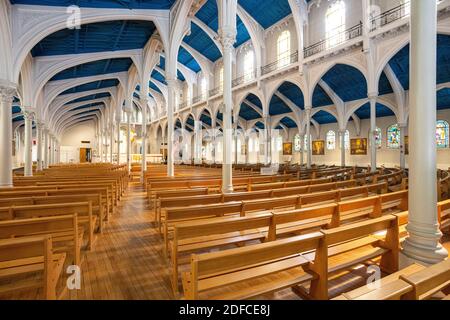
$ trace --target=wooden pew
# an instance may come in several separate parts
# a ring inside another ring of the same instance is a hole
[[[38,289],[42,289],[42,297],[49,300],[56,299],[57,295],[56,289],[58,281],[61,277],[66,255],[63,253],[55,254],[53,250],[51,237],[45,236],[28,237],[13,239],[4,239],[0,240],[0,272],[4,279],[14,279],[13,282],[4,284],[0,286],[0,295],[7,294],[23,291]],[[41,273],[42,277],[32,281],[22,280],[19,278],[35,273]]]
[[[339,271],[345,270],[373,258],[381,256],[381,266],[384,270],[395,271],[398,267],[398,228],[395,216],[390,216],[383,217],[329,230],[325,230],[275,241],[213,253],[195,254],[191,255],[191,271],[183,273],[182,278],[185,299],[245,299],[291,287],[303,295],[316,299],[328,299],[328,276]],[[385,241],[380,241],[370,235],[375,232],[388,229]],[[310,283],[309,290],[305,290],[298,285],[305,283]],[[225,288],[230,289],[225,292],[219,289]],[[347,253],[352,252],[351,258]]]
[[[87,248],[91,251],[94,241],[94,233],[96,222],[96,217],[93,216],[92,211],[92,202],[79,202],[77,203],[64,203],[40,205],[20,206],[15,206],[0,208],[0,221],[20,219],[26,219],[42,217],[61,216],[75,214],[77,214],[78,223],[87,231],[88,237]]]
[[[24,219],[14,220],[0,221],[0,239],[17,238],[21,237],[47,235],[52,237],[53,243],[53,248],[55,253],[63,252],[70,253],[72,257],[72,263],[81,267],[81,244],[83,240],[83,229],[79,228],[76,214],[71,215],[58,216],[39,218]]]

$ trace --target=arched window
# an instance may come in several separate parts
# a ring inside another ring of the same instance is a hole
[[[303,141],[304,145],[304,151],[308,151],[309,147],[308,145],[309,145],[308,139],[306,134],[304,137],[304,143]],[[310,141],[312,138],[310,134],[310,136]]]
[[[389,126],[387,130],[387,147],[391,149],[398,149],[400,146],[400,129],[397,123],[393,125]]]
[[[344,140],[344,144],[345,150],[349,150],[350,148],[350,137],[349,132],[347,129],[345,132]],[[342,145],[340,145],[340,148],[342,148]],[[340,136],[341,138],[341,135]]]
[[[253,79],[254,77],[254,54],[253,50],[249,50],[245,55],[244,58],[244,62],[243,66],[244,72],[244,81],[249,81]]]
[[[202,77],[201,82],[201,83],[200,87],[202,100],[206,100],[207,96],[207,82],[206,77]]]
[[[285,66],[289,64],[290,62],[291,47],[290,40],[290,31],[286,30],[282,32],[278,38],[277,43],[277,49],[278,67],[280,68]]]
[[[382,141],[382,134],[381,129],[377,127],[375,131],[375,144],[378,149],[382,148],[381,147]]]
[[[296,136],[295,134],[294,141],[294,151],[296,152],[300,152],[301,150],[301,139],[299,134],[297,134]]]
[[[282,136],[278,136],[276,140],[276,151],[278,152],[282,151],[283,140]]]
[[[439,149],[448,148],[449,146],[449,123],[446,121],[442,120],[438,120],[437,122],[436,129],[436,138],[437,148]]]
[[[345,5],[344,1],[340,0],[330,5],[326,13],[326,42],[327,48],[331,48],[340,44],[345,40],[345,36],[344,32],[346,27],[345,10]]]
[[[336,146],[336,135],[334,131],[331,130],[327,132],[326,137],[327,146],[327,150],[335,150]]]

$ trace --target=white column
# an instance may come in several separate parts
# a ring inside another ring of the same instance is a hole
[[[264,119],[264,126],[265,130],[264,131],[264,140],[265,144],[264,153],[264,164],[267,165],[271,162],[271,134],[270,117],[269,115],[265,115],[263,119]]]
[[[11,86],[4,86],[0,85],[0,155],[0,188],[5,188],[13,186],[12,169],[12,106],[13,96],[16,90]]]
[[[238,150],[238,140],[239,138],[237,124],[234,129],[234,142],[235,148],[234,146],[235,152],[235,159],[234,161],[237,166],[238,163],[238,157],[240,150]]]
[[[167,108],[168,106],[167,117],[168,124],[167,141],[167,177],[174,177],[174,157],[173,152],[174,152],[173,148],[174,140],[173,142],[174,132],[174,125],[175,127],[174,118],[175,90],[177,83],[175,75],[170,75],[166,73],[166,81],[168,85],[168,101]]]
[[[245,157],[245,164],[249,164],[249,142],[250,136],[249,134],[245,134],[245,152],[246,150]]]
[[[217,151],[216,138],[217,133],[216,124],[215,120],[212,120],[212,157],[213,163],[216,163],[216,155]]]
[[[25,159],[24,176],[31,176],[33,175],[32,168],[33,163],[32,160],[32,124],[34,115],[34,111],[27,109],[29,108],[24,108],[23,111],[25,123],[25,150],[24,148],[25,155]]]
[[[232,95],[232,63],[233,45],[235,42],[235,30],[228,30],[222,27],[221,34],[221,40],[223,48],[223,97],[224,101],[223,124],[223,153],[222,176],[222,191],[225,193],[229,193],[233,192],[232,173],[232,135],[233,131],[232,124],[232,112],[233,108]]]
[[[373,94],[369,94],[370,106],[370,145],[371,167],[371,172],[375,172],[377,169],[377,163],[376,156],[377,150],[376,141],[375,136],[376,138],[376,111],[377,95]]]
[[[141,182],[144,183],[145,175],[145,173],[147,169],[147,163],[146,159],[147,151],[147,116],[148,98],[145,96],[141,96],[140,101],[141,99],[142,111],[142,131],[141,129],[142,135],[142,153],[141,174]]]
[[[110,161],[109,161],[112,165],[113,161],[114,147],[114,123],[112,119],[110,121],[110,139],[109,137],[110,143]]]
[[[304,139],[305,135],[300,134],[301,147],[300,150],[300,165],[303,166],[304,164]]]
[[[116,127],[117,133],[117,142],[116,140],[117,148],[117,164],[120,164],[120,154],[121,156],[120,149],[120,137],[121,139],[120,132],[121,132],[120,130],[121,118],[119,114],[116,118],[117,128]]]
[[[406,157],[405,159],[406,153],[406,145],[405,136],[407,125],[408,124],[403,123],[399,123],[400,137],[400,167],[401,169],[405,169],[406,167]]]
[[[125,111],[127,115],[127,125],[126,144],[126,152],[127,166],[130,171],[131,167],[131,121],[132,111],[130,110],[125,110]]]
[[[437,26],[436,1],[411,0],[411,62],[410,67],[411,81],[410,94],[409,147],[410,151],[409,166],[409,222],[407,226],[408,236],[403,245],[403,254],[408,258],[408,262],[417,261],[427,264],[434,264],[447,258],[448,254],[439,242],[442,235],[440,231],[437,216],[436,136],[435,138],[436,122],[436,38]]]
[[[340,143],[341,159],[341,167],[345,167],[346,166],[346,162],[345,158],[346,156],[345,139],[346,130],[344,129],[340,129],[342,130],[339,130]]]
[[[37,171],[42,171],[43,167],[43,158],[42,154],[43,144],[43,126],[42,122],[38,121],[36,123],[36,129],[37,137],[36,141],[37,145]]]
[[[48,169],[49,165],[49,132],[47,127],[44,127],[44,169]]]
[[[307,143],[307,168],[310,169],[312,165],[312,152],[311,148],[312,144],[310,140],[311,140],[311,134],[310,130],[311,120],[311,107],[307,107],[305,108],[306,116],[306,133],[307,139],[306,137]]]

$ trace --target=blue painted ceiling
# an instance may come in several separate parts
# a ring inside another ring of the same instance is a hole
[[[334,105],[332,101],[326,92],[318,85],[314,90],[312,99],[312,103],[313,107],[321,107],[330,105]]]
[[[377,118],[385,117],[390,116],[394,116],[395,114],[387,107],[377,102],[376,107],[376,114]],[[355,112],[357,116],[361,119],[370,119],[370,103],[367,103],[361,107]]]
[[[60,94],[62,94],[62,95],[66,94],[70,94],[87,91],[113,87],[117,86],[120,82],[116,79],[110,79],[108,80],[104,80],[92,82],[77,86],[67,90]]]
[[[297,126],[295,122],[289,117],[283,117],[285,118],[281,119],[280,123],[281,123],[288,128],[297,128]]]
[[[10,0],[11,5],[12,4],[39,5],[48,6],[61,6],[66,7],[72,5],[76,5],[80,7],[101,8],[138,9],[160,9],[158,10],[170,9],[176,0]]]
[[[161,90],[155,85],[153,81],[150,80],[149,85],[149,87],[159,93],[161,93]]]
[[[118,58],[116,59],[108,59],[100,60],[79,65],[69,68],[60,72],[54,76],[51,80],[62,80],[83,77],[99,75],[113,73],[122,72],[126,72],[131,66],[133,62],[130,58]]]
[[[264,129],[265,127],[264,128],[264,123],[263,123],[259,121],[255,124],[256,127],[260,129]]]
[[[71,110],[80,110],[89,108],[98,107],[104,107],[104,104],[102,103],[92,103],[84,105],[83,105],[73,109]]]
[[[259,98],[255,95],[251,93],[246,97],[246,101],[247,100],[252,103],[252,104],[256,106],[261,110],[263,109],[262,104]]]
[[[161,56],[160,59],[160,61],[158,65],[157,66],[163,70],[165,70],[165,58]],[[177,76],[180,81],[185,81],[185,79],[181,72],[178,69],[177,72]]]
[[[385,73],[383,71],[382,73],[379,80],[379,93],[380,97],[381,95],[390,94],[394,92],[392,87]]]
[[[155,70],[153,70],[151,76],[154,80],[155,79],[160,82],[166,85],[167,85],[165,78],[161,73]]]
[[[251,107],[244,102],[241,105],[239,116],[243,118],[247,121],[256,119],[261,118],[261,117],[258,112],[257,112]]]
[[[325,111],[321,110],[322,111],[317,112],[312,118],[320,124],[324,124],[337,123],[337,121],[335,117],[331,114]]]
[[[211,61],[214,62],[218,60],[222,56],[220,51],[212,40],[205,31],[204,31],[198,26],[194,23],[191,23],[191,34],[184,37],[183,42],[184,42],[194,49],[199,52]]]
[[[367,83],[364,76],[360,71],[355,68],[351,66],[341,64],[337,64],[325,74],[322,78],[339,97],[345,102],[357,100],[362,99],[367,97]]]
[[[302,91],[294,84],[290,82],[284,82],[279,88],[278,90],[298,107],[303,110],[304,108],[304,99]]]
[[[33,48],[31,52],[34,57],[41,56],[87,53],[122,50],[137,49],[143,48],[156,29],[155,25],[151,22],[147,21],[116,20],[116,21],[101,22],[82,25],[80,29],[63,29],[52,34],[43,39]]]
[[[13,106],[12,109],[12,113],[14,114],[19,113],[21,112],[21,108],[18,106]]]
[[[289,6],[288,0],[279,0],[275,1],[271,0],[238,0],[238,3],[265,29],[273,25],[280,20],[292,13]]]
[[[446,89],[439,90],[437,93],[437,108],[438,110],[450,108],[450,88],[444,88]]]
[[[200,71],[201,69],[200,65],[197,62],[188,51],[181,46],[179,49],[178,56],[178,61],[196,73]]]
[[[269,114],[272,115],[278,115],[292,112],[290,108],[279,98],[275,95],[274,95],[271,100],[270,102],[269,109]]]

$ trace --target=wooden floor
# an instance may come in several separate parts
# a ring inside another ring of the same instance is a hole
[[[70,291],[66,297],[70,299],[107,300],[115,299],[124,300],[174,299],[170,289],[167,265],[161,254],[162,243],[157,231],[152,225],[152,212],[148,208],[146,194],[140,184],[132,184],[128,193],[121,202],[118,211],[107,225],[103,234],[98,237],[93,250],[84,257],[82,268],[82,277],[81,290]],[[336,281],[330,280],[331,289],[329,295],[334,296],[345,290],[363,285],[366,277],[365,268],[358,268]],[[288,289],[271,296],[263,297],[270,299],[297,299],[299,298]],[[450,240],[445,245],[450,251]]]

